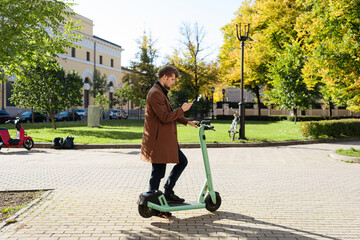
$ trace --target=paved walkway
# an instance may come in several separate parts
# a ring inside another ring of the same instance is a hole
[[[139,149],[69,150],[35,149],[29,152],[22,149],[1,149],[0,154],[0,190],[47,189],[55,189],[46,198],[17,218],[17,222],[0,229],[0,239],[21,239],[25,240],[40,239],[92,240],[119,239],[297,239],[309,240],[314,239],[360,239],[360,164],[345,163],[328,157],[330,152],[341,147],[359,147],[360,141],[344,143],[328,143],[280,147],[232,148],[208,148],[211,162],[215,188],[220,192],[223,202],[221,208],[215,213],[209,213],[204,209],[174,213],[176,217],[169,221],[155,217],[145,219],[138,216],[136,201],[139,193],[146,190],[150,171],[150,165],[139,160]],[[174,191],[189,200],[195,200],[204,180],[201,151],[196,149],[183,149],[189,160],[189,164]]]

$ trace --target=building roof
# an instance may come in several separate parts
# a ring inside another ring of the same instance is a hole
[[[126,67],[121,66],[121,69],[124,71],[131,73],[132,71],[132,70]]]
[[[226,88],[226,94],[225,96],[227,101],[232,102],[240,102],[241,94],[240,88],[232,87],[228,88]],[[249,91],[246,91],[244,88],[244,102],[253,102],[255,98],[253,94]]]
[[[94,35],[93,37],[96,39],[103,41],[116,47],[123,48],[121,46],[116,44],[104,39]]]

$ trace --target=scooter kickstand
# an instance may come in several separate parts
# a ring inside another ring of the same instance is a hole
[[[163,213],[165,212],[159,212],[157,216],[161,218],[164,218],[168,220],[169,222],[170,220],[170,216],[171,218],[172,214],[167,212]]]

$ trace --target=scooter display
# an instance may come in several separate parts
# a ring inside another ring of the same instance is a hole
[[[206,143],[205,134],[205,130],[214,130],[214,126],[210,125],[210,121],[204,120],[198,124],[199,128],[199,134],[200,144],[202,152],[203,160],[205,170],[206,178],[205,182],[201,190],[197,201],[193,202],[175,203],[177,204],[168,203],[165,196],[162,192],[158,190],[154,191],[150,191],[140,194],[138,201],[138,211],[141,216],[145,218],[149,218],[160,213],[160,215],[171,216],[170,212],[177,211],[189,210],[206,208],[208,211],[213,212],[219,208],[221,204],[221,198],[219,193],[214,191],[211,172]]]
[[[10,136],[7,128],[0,128],[0,151],[3,146],[4,145],[8,147],[17,147],[21,146],[21,145],[28,150],[32,149],[34,145],[34,142],[31,137],[26,135],[24,130],[20,123],[19,118],[17,118],[13,120],[9,120],[5,123],[14,123],[17,131],[15,139],[12,139]]]

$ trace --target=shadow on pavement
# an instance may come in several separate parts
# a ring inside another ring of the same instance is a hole
[[[170,223],[162,222],[153,222],[152,224],[153,228],[148,229],[156,235],[160,232],[167,231],[167,233],[170,238],[178,239],[185,235],[191,236],[202,237],[217,236],[218,233],[220,237],[238,238],[241,237],[255,239],[255,238],[264,239],[270,238],[273,239],[295,239],[310,240],[317,239],[320,237],[326,239],[338,240],[338,238],[328,236],[303,230],[281,225],[263,221],[257,220],[255,218],[240,214],[220,211],[213,214],[209,213],[209,214],[183,219],[172,218]],[[261,229],[261,225],[267,226]],[[249,224],[255,225],[250,228]]]
[[[92,130],[83,131],[68,129],[59,129],[57,134],[67,136],[65,135],[74,136],[81,136],[97,138],[120,139],[129,139],[127,140],[142,139],[143,132],[121,131],[116,131],[109,129],[107,129],[103,126],[98,127],[104,129],[104,131]]]
[[[49,154],[47,151],[41,150],[35,150],[33,149],[29,151],[30,150],[23,149],[25,150],[15,151],[10,151],[10,149],[8,148],[2,148],[0,151],[0,155],[28,155],[40,153],[44,153]]]
[[[321,143],[319,143],[309,146],[300,145],[286,146],[280,146],[276,148],[282,149],[286,148],[297,149],[302,150],[300,149],[308,150],[312,150],[327,151],[327,152],[331,151],[331,149],[327,148],[322,148]],[[328,143],[324,143],[322,144],[333,145],[334,147],[332,150],[337,150],[335,149],[342,148],[338,146],[341,145],[345,148],[348,146],[358,145],[360,143],[357,141],[353,141],[355,142],[338,142]]]

